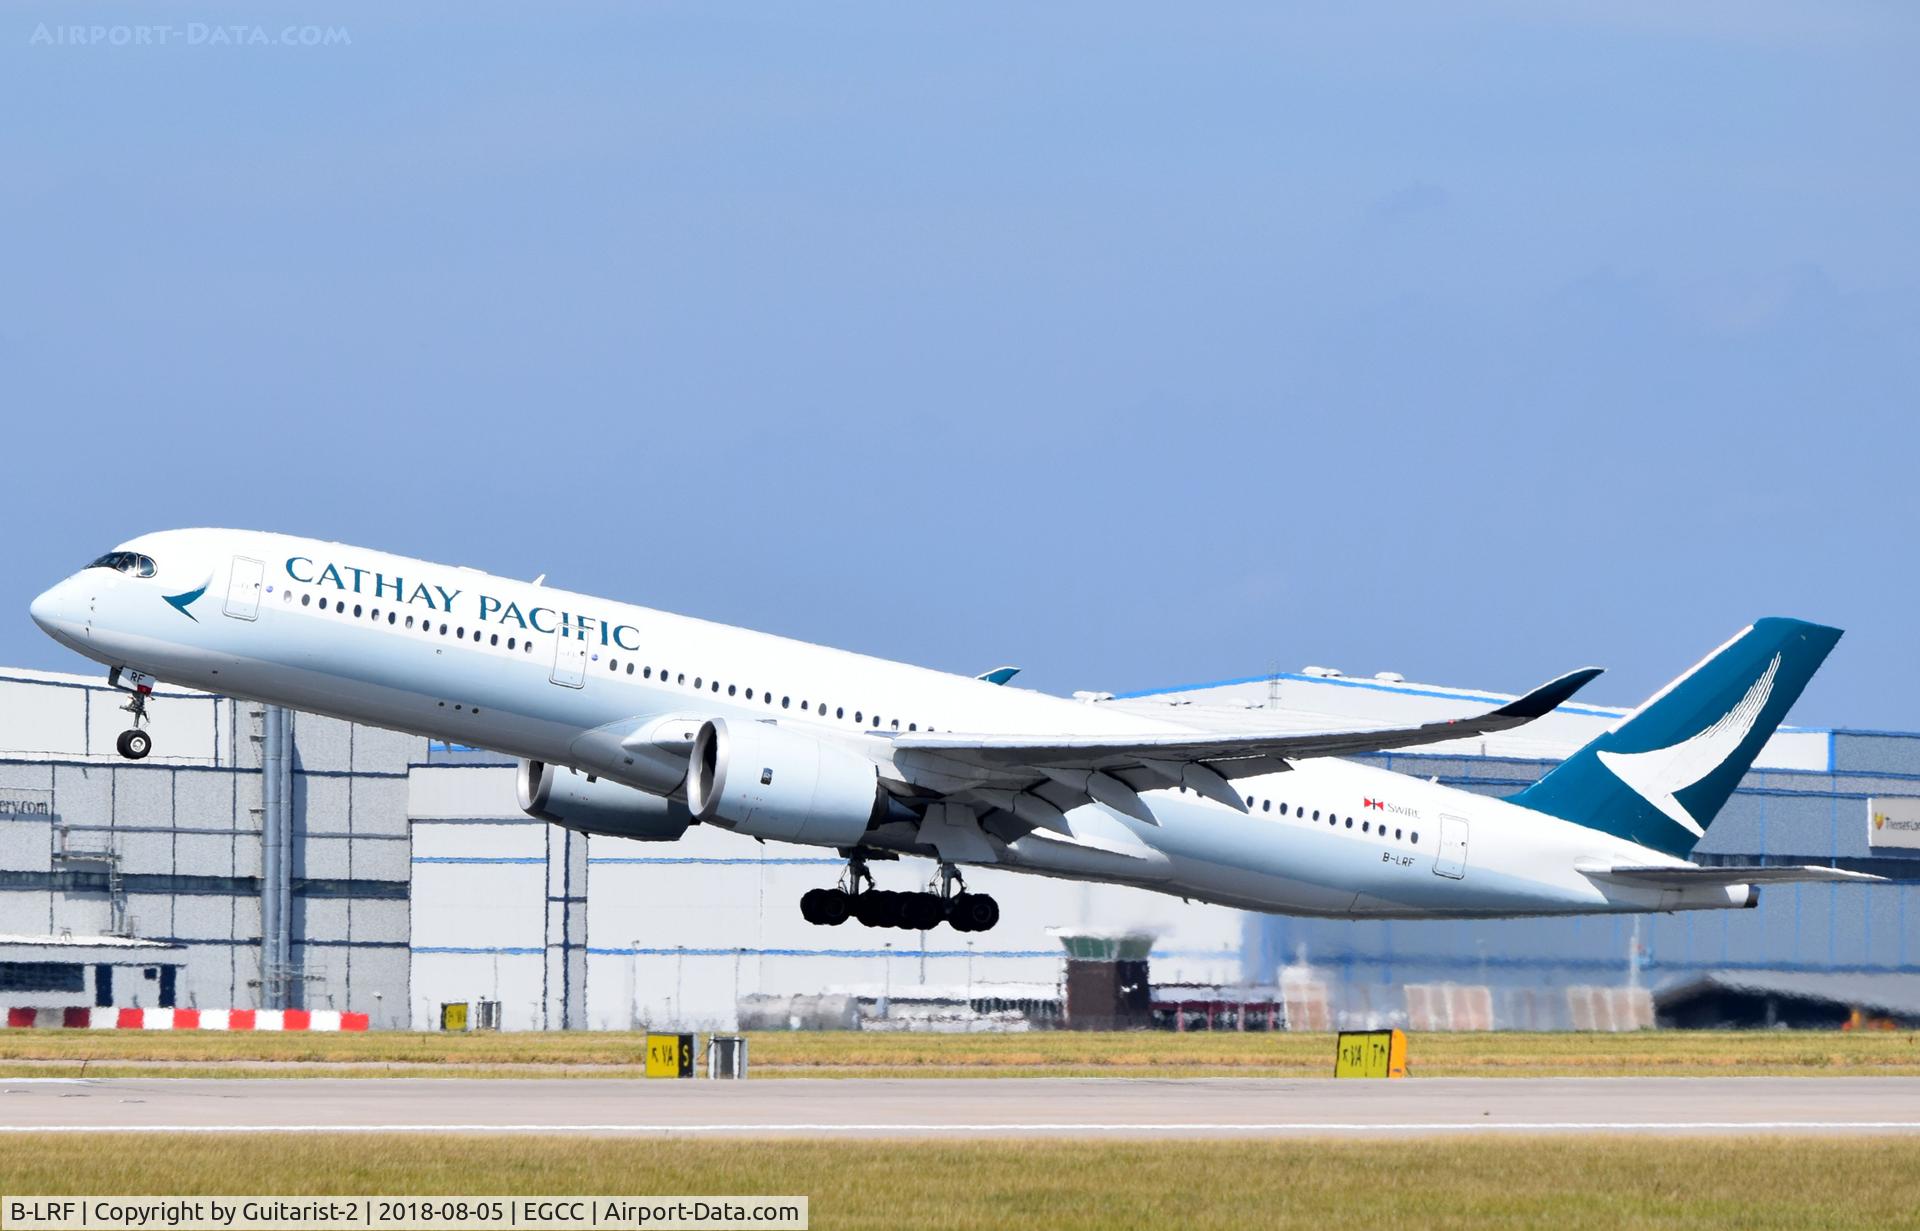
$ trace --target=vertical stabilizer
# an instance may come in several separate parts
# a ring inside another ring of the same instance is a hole
[[[1691,851],[1842,634],[1841,630],[1793,619],[1767,618],[1753,624],[1510,802],[1684,857]]]

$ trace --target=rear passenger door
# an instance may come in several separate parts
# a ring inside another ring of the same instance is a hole
[[[1433,870],[1436,875],[1453,879],[1463,879],[1467,866],[1469,829],[1467,820],[1458,817],[1442,815],[1440,819],[1438,852]]]

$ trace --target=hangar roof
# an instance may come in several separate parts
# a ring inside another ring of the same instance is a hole
[[[1464,717],[1515,700],[1514,695],[1405,681],[1396,677],[1352,678],[1322,667],[1295,673],[1283,672],[1116,695],[1097,704],[1220,729],[1312,730],[1372,723],[1416,723]],[[1482,737],[1424,746],[1417,751],[1436,754],[1511,757],[1532,760],[1561,760],[1614,725],[1631,710],[1574,701],[1523,727]],[[1833,768],[1830,729],[1782,727],[1762,750],[1755,768],[1824,771]]]

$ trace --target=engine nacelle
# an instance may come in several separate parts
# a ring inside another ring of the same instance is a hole
[[[688,805],[696,818],[760,838],[830,846],[857,846],[871,823],[885,814],[886,795],[879,786],[877,766],[853,751],[797,731],[769,723],[712,718],[703,725],[691,750],[687,786]]]
[[[694,819],[686,804],[540,761],[520,761],[517,777],[517,790],[519,806],[531,816],[582,833],[649,841],[673,841],[679,839]]]

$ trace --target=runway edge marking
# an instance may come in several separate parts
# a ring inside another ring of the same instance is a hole
[[[882,1123],[862,1124],[619,1124],[585,1125],[528,1124],[162,1125],[0,1125],[0,1134],[121,1133],[212,1134],[268,1133],[295,1134],[356,1133],[632,1134],[881,1133],[920,1134],[1127,1133],[1158,1134],[1201,1133],[1259,1133],[1282,1134],[1341,1133],[1369,1134],[1444,1133],[1769,1131],[1920,1131],[1920,1121],[1777,1121],[1619,1121],[1350,1123],[1346,1122],[1277,1123],[1035,1123],[967,1124]]]

